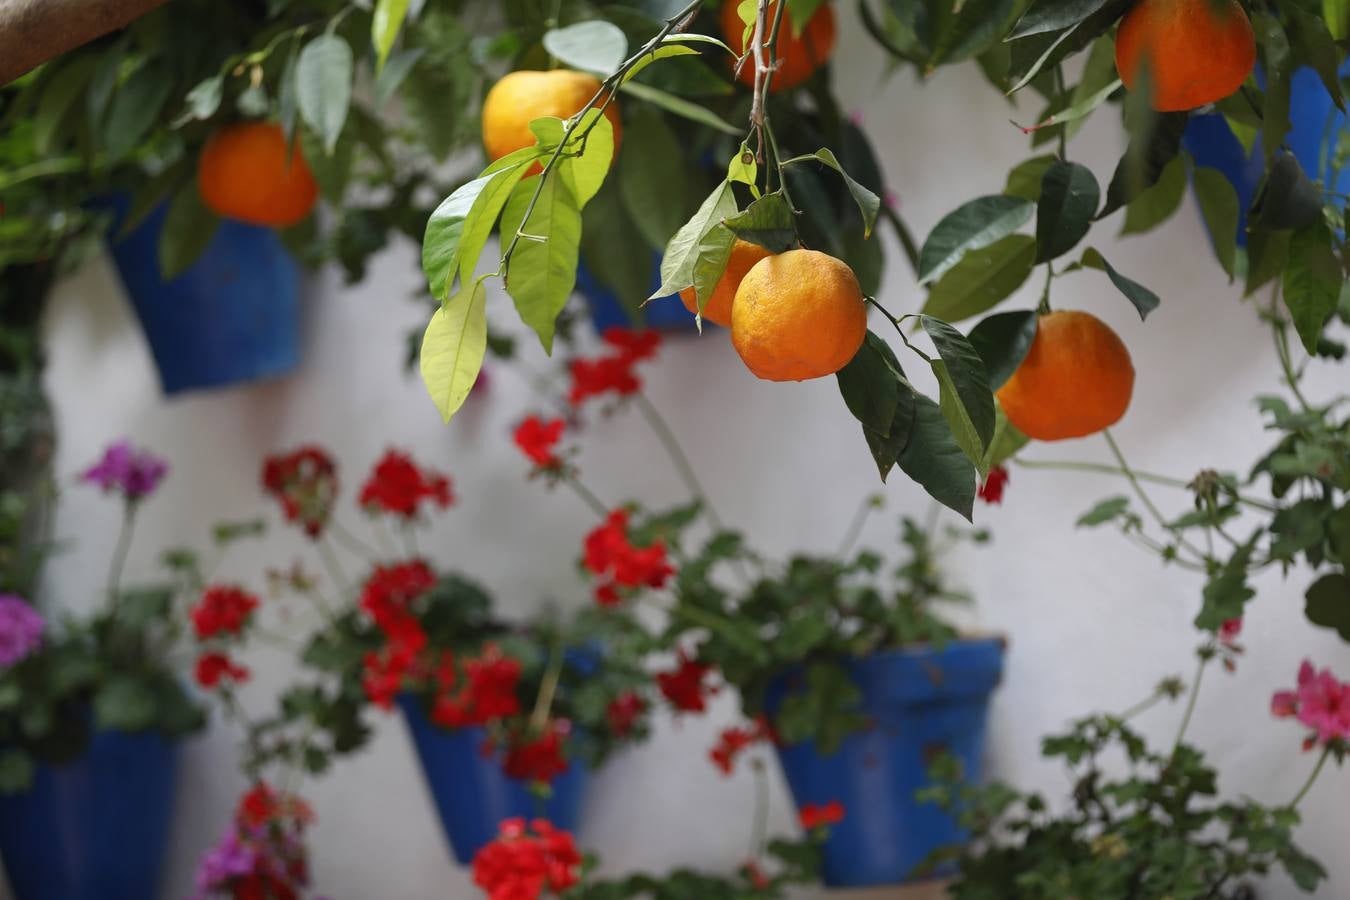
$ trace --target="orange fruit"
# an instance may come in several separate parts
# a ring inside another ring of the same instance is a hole
[[[759,245],[738,238],[734,242],[726,269],[706,301],[702,315],[706,319],[724,327],[731,327],[733,302],[738,288],[748,271],[761,260],[771,255],[771,251]],[[692,286],[680,291],[680,297],[685,307],[692,313],[697,313],[696,291]]]
[[[494,161],[512,152],[536,144],[536,138],[529,126],[533,119],[555,117],[566,120],[582,109],[601,88],[602,83],[591,75],[564,69],[547,71],[522,70],[509,73],[492,86],[485,98],[481,115],[483,143],[490,161]],[[616,155],[621,139],[622,129],[617,102],[611,102],[604,112],[613,127]]]
[[[996,393],[1008,420],[1028,437],[1046,442],[1090,435],[1111,426],[1121,418],[1130,404],[1135,374],[1128,350],[1117,334],[1092,314],[1080,311],[1055,311],[1039,317],[1037,333],[1025,358],[1009,380]]]
[[[816,10],[799,35],[793,32],[790,14],[785,11],[778,38],[775,55],[778,63],[770,84],[771,93],[788,90],[801,84],[830,59],[834,48],[836,32],[835,18],[831,4],[825,2]],[[721,10],[721,26],[728,45],[739,53],[743,53],[748,39],[745,34],[745,26],[737,12],[738,0],[724,0]],[[740,80],[750,86],[754,84],[754,62],[752,58],[742,66],[739,75]],[[777,6],[776,1],[769,6],[768,20],[771,26]]]
[[[1123,83],[1132,90],[1142,78],[1142,69],[1147,66],[1154,108],[1160,111],[1187,111],[1222,99],[1236,92],[1252,71],[1257,56],[1253,27],[1238,0],[1140,0],[1123,18],[1116,37],[1116,66]]]
[[[740,282],[732,307],[731,336],[734,347],[747,367],[759,378],[776,381],[804,380],[832,374],[849,363],[865,339],[867,312],[862,293],[852,269],[843,262],[820,251],[796,249],[768,256],[753,265]]]
[[[205,205],[220,216],[267,227],[284,227],[296,224],[309,214],[318,199],[318,187],[296,140],[288,149],[281,126],[273,123],[249,122],[226,126],[215,132],[202,148],[198,161],[197,178],[199,192]]]

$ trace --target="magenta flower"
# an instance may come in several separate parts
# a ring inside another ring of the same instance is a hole
[[[1305,660],[1300,667],[1296,689],[1291,691],[1279,691],[1272,696],[1271,713],[1280,718],[1293,717],[1316,732],[1315,739],[1310,739],[1307,749],[1316,744],[1324,745],[1336,739],[1350,739],[1350,686],[1336,678],[1329,669],[1315,670],[1311,662]]]
[[[1227,646],[1231,646],[1235,645],[1241,633],[1243,622],[1241,617],[1226,620],[1222,623],[1218,631],[1217,636],[1219,642]]]
[[[146,451],[137,450],[125,439],[107,447],[102,459],[84,472],[81,476],[82,481],[96,484],[105,491],[120,490],[128,501],[136,501],[152,493],[168,471],[168,465],[166,461]]]
[[[232,829],[217,846],[211,849],[201,860],[196,877],[197,888],[204,892],[225,887],[234,879],[253,874],[259,863],[259,854],[254,848],[241,841],[237,833]]]
[[[16,595],[0,594],[0,669],[11,667],[29,655],[40,645],[45,626],[44,618],[25,601]]]

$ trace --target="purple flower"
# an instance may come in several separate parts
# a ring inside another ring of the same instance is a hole
[[[7,668],[17,663],[34,651],[41,642],[45,624],[43,617],[20,597],[8,594],[0,594],[0,669]]]
[[[210,850],[201,860],[196,877],[197,887],[204,892],[229,885],[231,879],[242,877],[253,873],[258,865],[258,852],[240,840],[237,833],[232,830],[216,847]]]
[[[128,501],[136,501],[152,493],[168,471],[168,465],[166,461],[146,451],[137,450],[125,439],[108,447],[102,459],[81,475],[81,480],[99,485],[104,491],[121,490]]]

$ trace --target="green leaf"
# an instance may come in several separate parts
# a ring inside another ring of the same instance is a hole
[[[1038,317],[1036,312],[1027,310],[997,314],[984,319],[971,330],[968,340],[983,362],[990,387],[993,391],[1001,388],[1021,364],[1036,337]]]
[[[1254,539],[1239,547],[1219,571],[1210,578],[1203,590],[1203,606],[1195,620],[1195,627],[1212,632],[1216,631],[1225,621],[1243,616],[1244,606],[1256,593],[1247,583],[1248,568],[1254,550]]]
[[[921,283],[931,282],[956,265],[967,252],[988,246],[1017,230],[1031,218],[1035,204],[1023,198],[1000,195],[991,195],[969,201],[939,221],[924,243],[920,253],[919,278]]]
[[[913,394],[916,406],[912,429],[907,444],[896,460],[901,469],[935,499],[968,520],[972,519],[976,487],[975,468],[956,441],[939,405],[921,394]]]
[[[1004,463],[1030,442],[1029,438],[1014,426],[1008,420],[1001,407],[997,407],[995,431],[983,461],[983,471],[987,472],[995,467]]]
[[[417,47],[401,51],[388,59],[379,73],[375,83],[373,95],[376,108],[384,107],[398,90],[425,52],[425,48]]]
[[[1037,211],[1037,263],[1049,261],[1072,249],[1088,232],[1100,198],[1100,191],[1092,172],[1082,165],[1065,161],[1057,161],[1046,172],[1043,179]]]
[[[494,184],[507,186],[505,192],[495,209],[494,221],[524,167],[481,176],[462,185],[439,204],[428,219],[422,242],[422,264],[432,296],[441,302],[448,296],[459,267],[462,239],[465,223],[469,220],[480,197]],[[515,180],[508,179],[513,170],[517,175]]]
[[[826,0],[788,0],[787,13],[789,17],[793,35],[800,35],[812,18]]]
[[[296,70],[296,86],[298,107],[301,117],[321,138],[326,152],[332,154],[348,114],[351,97],[353,72],[353,54],[348,44],[335,34],[326,33],[310,41],[300,53]]]
[[[744,130],[727,122],[705,107],[638,81],[627,81],[622,84],[620,90],[659,107],[671,113],[730,135],[738,137],[742,136]]]
[[[617,162],[617,179],[626,210],[652,248],[662,248],[683,222],[688,213],[686,166],[680,149],[681,143],[659,112],[642,104],[626,116],[624,131],[624,150]]]
[[[1290,28],[1289,35],[1291,52],[1296,59],[1315,70],[1335,105],[1344,113],[1346,108],[1340,81],[1340,71],[1343,54],[1337,47],[1326,23],[1320,18],[1307,12],[1296,2],[1279,7],[1288,17]]]
[[[623,31],[611,22],[600,20],[590,20],[547,31],[543,36],[542,43],[548,53],[569,67],[606,78],[614,73],[627,57],[628,43]]]
[[[877,195],[851,177],[843,168],[831,150],[822,148],[813,154],[794,157],[784,161],[783,166],[809,161],[818,161],[832,168],[841,175],[864,220],[864,234],[869,237],[880,210],[881,202]]]
[[[1292,232],[1285,230],[1272,231],[1258,225],[1249,230],[1246,252],[1247,258],[1247,275],[1244,293],[1249,296],[1274,279],[1283,275]]]
[[[94,693],[93,706],[97,728],[130,732],[137,732],[149,729],[155,722],[157,710],[157,698],[153,687],[142,678],[129,675],[113,675]]]
[[[1106,0],[1034,0],[1017,22],[1006,40],[1013,40],[1035,34],[1062,30],[1076,25],[1086,19],[1105,5]]]
[[[631,66],[622,78],[625,82],[641,72],[649,65],[659,60],[679,56],[699,55],[698,49],[685,43],[675,43],[668,37],[659,45]]]
[[[1047,128],[1067,125],[1071,123],[1081,122],[1121,88],[1122,82],[1117,79],[1072,102],[1068,106],[1030,127],[1023,127],[1023,131],[1028,133],[1037,132]]]
[[[725,218],[738,212],[731,185],[724,181],[714,189],[695,213],[675,234],[667,244],[661,266],[662,285],[648,299],[653,299],[670,295],[693,285],[693,271],[697,258],[699,245],[704,235]]]
[[[489,183],[474,200],[462,227],[455,252],[460,283],[465,283],[473,277],[479,260],[503,207],[519,182],[529,171],[535,157],[528,152],[533,148],[524,148],[518,157],[513,153],[499,161],[516,158],[517,162],[493,173]],[[444,299],[449,293],[455,272],[451,271],[446,274],[447,280],[442,291],[433,295],[438,299]],[[424,241],[424,268],[426,245]],[[428,232],[432,226],[429,219]]]
[[[1131,140],[1124,155],[1118,164],[1108,188],[1105,203],[1097,218],[1104,218],[1137,197],[1158,182],[1167,166],[1178,154],[1188,118],[1187,113],[1165,113],[1148,115],[1147,127],[1131,131]]]
[[[217,216],[203,204],[195,180],[187,183],[176,192],[168,208],[159,241],[158,254],[161,277],[165,282],[176,278],[197,260],[209,245],[219,223]]]
[[[466,290],[462,290],[435,312],[424,333],[419,359],[422,378],[444,421],[448,423],[467,397],[481,369],[487,345],[486,296],[483,278],[479,278]]]
[[[163,621],[171,611],[174,593],[171,587],[143,587],[121,591],[118,600],[118,621],[132,628],[147,628],[157,621]]]
[[[409,10],[409,0],[377,0],[372,16],[371,35],[377,58],[376,63],[377,76],[381,74]]]
[[[992,437],[995,423],[994,401],[983,359],[964,335],[947,323],[930,315],[920,315],[920,322],[934,344],[944,365],[945,373],[935,371],[939,378],[954,393],[951,399],[959,405],[963,421],[967,419],[978,440],[978,455],[972,459],[978,465]]]
[[[1115,287],[1134,305],[1142,320],[1146,319],[1149,313],[1160,305],[1160,299],[1155,293],[1118,272],[1095,248],[1087,248],[1082,256],[1081,264],[1085,267],[1104,271]]]
[[[133,149],[146,135],[157,119],[166,102],[173,83],[162,65],[146,64],[137,69],[115,94],[104,131],[105,151],[114,159],[122,157]]]
[[[1194,189],[1218,259],[1225,272],[1231,279],[1235,273],[1237,229],[1241,212],[1236,190],[1224,175],[1216,169],[1197,166],[1192,175]]]
[[[902,389],[899,377],[900,369],[898,361],[886,341],[869,330],[862,346],[849,363],[836,374],[839,387],[846,405],[851,413],[864,427],[883,434],[889,431],[893,422]]]
[[[574,289],[581,231],[580,208],[565,179],[551,175],[542,181],[537,201],[526,222],[525,211],[543,174],[531,176],[520,182],[510,195],[502,215],[502,234],[513,235],[520,230],[525,236],[517,243],[506,272],[506,287],[523,321],[537,333],[546,352],[551,353],[556,320]]]
[[[1350,502],[1347,502],[1329,517],[1327,524],[1328,537],[1332,551],[1337,560],[1344,566],[1350,565]]]
[[[1046,172],[1056,162],[1057,157],[1053,155],[1041,155],[1026,160],[1010,170],[1006,183],[1004,194],[1025,199],[1034,202],[1039,201],[1043,177]]]
[[[941,360],[931,360],[930,365],[939,385],[939,406],[954,440],[974,466],[981,480],[987,473],[983,463],[987,453],[986,444],[979,435],[968,410],[962,402],[959,391],[946,364]],[[992,426],[989,439],[992,440]]]
[[[198,83],[185,97],[185,110],[175,122],[176,127],[191,121],[209,119],[219,108],[222,99],[224,76],[217,74]]]
[[[557,172],[548,177],[560,177],[566,182],[579,207],[584,207],[599,189],[608,173],[614,152],[613,125],[597,108],[586,112],[576,124],[568,140],[567,153],[549,168]],[[557,118],[547,117],[532,121],[529,126],[538,139],[540,148],[551,152],[563,139],[565,124]],[[585,136],[583,153],[581,149],[583,133]],[[544,159],[546,164],[550,157],[546,152]]]
[[[693,271],[693,277],[698,313],[698,324],[701,329],[701,314],[703,309],[726,269],[736,237],[735,233],[724,225],[718,224],[709,230],[700,240]]]
[[[1006,237],[987,247],[969,252],[953,267],[949,269],[931,289],[922,312],[949,321],[958,321],[984,312],[1014,293],[1029,277],[1034,267],[1036,240],[1028,235],[1013,234]]]
[[[1099,502],[1091,509],[1078,518],[1076,525],[1080,527],[1092,527],[1112,521],[1125,514],[1129,508],[1129,501],[1127,497],[1121,496],[1115,496]]]
[[[295,125],[298,113],[297,82],[296,74],[298,54],[293,45],[292,51],[288,54],[280,76],[277,90],[278,122],[282,129],[287,146],[293,146],[295,138]],[[377,83],[376,96],[379,97],[379,87]]]
[[[1296,230],[1313,224],[1322,214],[1322,192],[1318,185],[1308,178],[1298,160],[1292,153],[1279,153],[1272,162],[1266,178],[1253,204],[1252,215],[1253,227],[1262,227],[1273,230],[1288,229]]]
[[[98,62],[91,54],[66,56],[59,67],[52,66],[55,72],[43,89],[36,111],[32,117],[33,146],[39,155],[46,155],[51,151],[61,127],[69,118],[76,99],[87,93]]]
[[[584,210],[581,248],[582,260],[588,271],[617,298],[632,324],[636,325],[643,320],[642,303],[650,289],[653,261],[652,252],[625,207],[615,179],[608,179]]]
[[[754,201],[742,212],[725,218],[722,223],[742,239],[762,246],[774,253],[780,253],[798,245],[795,227],[795,220],[791,207],[780,190]]]
[[[952,5],[939,19],[940,24],[932,52],[926,62],[926,69],[931,70],[939,65],[963,61],[986,50],[991,44],[996,42],[1014,10],[1013,0],[967,0]]]
[[[1294,325],[1308,353],[1315,353],[1322,330],[1336,309],[1344,276],[1332,248],[1333,237],[1326,223],[1320,219],[1312,225],[1294,232],[1290,241],[1288,259],[1283,278],[1283,295]]]
[[[1334,572],[1323,575],[1309,587],[1305,595],[1305,614],[1309,621],[1320,626],[1335,629],[1343,640],[1350,641],[1350,579],[1344,572]]]
[[[1184,158],[1179,154],[1165,165],[1156,183],[1140,193],[1126,205],[1125,220],[1121,235],[1148,232],[1171,217],[1181,205],[1186,185],[1186,168]]]

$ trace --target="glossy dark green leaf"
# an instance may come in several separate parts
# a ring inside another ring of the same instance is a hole
[[[1122,235],[1148,232],[1169,219],[1180,207],[1187,184],[1185,157],[1179,154],[1165,165],[1155,184],[1134,197],[1126,206]]]
[[[953,267],[967,252],[988,246],[1014,232],[1029,220],[1036,205],[1024,198],[1001,195],[989,195],[967,202],[939,221],[927,238],[920,252],[919,279],[921,283],[931,282]]]
[[[1034,0],[1018,20],[1007,40],[1013,40],[1035,34],[1052,31],[1057,31],[1074,26],[1086,19],[1105,5],[1106,0]]]
[[[1283,295],[1294,325],[1308,353],[1315,353],[1322,330],[1336,309],[1345,276],[1332,249],[1333,236],[1325,223],[1320,219],[1312,225],[1294,232],[1290,240],[1287,262],[1283,277]]]
[[[848,365],[836,373],[837,382],[846,405],[851,413],[864,427],[883,434],[889,431],[894,418],[902,387],[898,377],[900,370],[899,363],[888,343],[869,330],[862,346]]]
[[[1079,164],[1066,161],[1056,161],[1044,174],[1037,210],[1037,225],[1036,229],[1037,251],[1036,262],[1045,262],[1056,258],[1074,247],[1088,233],[1100,198],[1100,189],[1090,170]]]
[[[1343,572],[1334,572],[1323,575],[1308,588],[1305,595],[1305,614],[1308,620],[1316,625],[1336,630],[1343,640],[1350,641],[1350,578]]]
[[[1253,225],[1273,230],[1302,228],[1312,224],[1322,213],[1322,193],[1318,185],[1308,178],[1296,157],[1290,153],[1282,153],[1274,157],[1265,180],[1253,204],[1252,215]]]
[[[987,372],[982,358],[966,337],[949,324],[930,315],[920,315],[920,322],[939,353],[955,396],[951,399],[958,400],[979,441],[978,456],[981,460],[992,437],[995,421],[994,402]],[[939,372],[939,381],[945,381],[943,375]]]
[[[928,68],[960,62],[982,52],[997,40],[1014,10],[1013,0],[968,0],[958,4],[953,4],[950,12],[941,19],[941,27],[937,35],[932,52],[926,62]]]
[[[1340,81],[1340,68],[1344,55],[1337,47],[1324,19],[1310,13],[1297,3],[1290,3],[1279,7],[1287,15],[1290,25],[1289,38],[1293,55],[1304,65],[1310,66],[1318,75],[1335,105],[1344,113],[1346,109]]]
[[[775,253],[781,253],[798,245],[795,227],[795,218],[791,207],[781,192],[776,191],[753,201],[743,212],[724,218],[723,223],[741,239],[760,245]]]
[[[924,305],[922,312],[949,321],[958,321],[985,312],[1012,294],[1027,281],[1035,265],[1036,239],[1028,235],[1012,234],[987,247],[969,252],[934,284]]]
[[[939,405],[921,394],[914,394],[915,412],[912,429],[907,443],[897,459],[899,467],[932,497],[968,520],[972,520],[976,483],[975,467],[955,440]]]
[[[1003,464],[1029,443],[1030,439],[1010,423],[1001,407],[996,407],[996,424],[993,438],[990,443],[984,459],[982,469],[987,472],[998,466]]]
[[[1010,92],[1021,90],[1039,75],[1084,49],[1114,26],[1132,0],[1107,0],[1099,8],[1077,24],[1061,30],[1033,34],[1011,42]]]
[[[839,162],[832,151],[827,148],[822,148],[813,154],[795,157],[784,161],[783,166],[811,161],[821,162],[838,172],[843,179],[848,190],[858,207],[863,219],[865,235],[870,235],[880,210],[881,202],[879,197],[869,189],[850,176]]]
[[[663,248],[690,213],[687,170],[680,147],[680,141],[657,110],[641,104],[625,116],[623,139],[624,149],[617,160],[617,174],[620,190],[628,213],[650,245],[657,249]]]
[[[1247,274],[1245,294],[1249,296],[1276,278],[1282,276],[1292,232],[1285,230],[1272,231],[1257,225],[1249,230],[1246,252],[1247,258]]]
[[[1038,317],[1036,312],[1028,310],[995,314],[984,319],[971,330],[968,339],[983,361],[991,390],[1000,389],[1021,364],[1035,339]]]
[[[164,67],[149,62],[136,70],[114,95],[104,130],[105,150],[112,158],[119,158],[129,152],[144,138],[164,107],[173,83]]]
[[[1106,273],[1113,285],[1134,305],[1142,320],[1146,319],[1149,313],[1160,305],[1160,298],[1152,291],[1120,273],[1094,248],[1088,248],[1083,254],[1081,263],[1084,267],[1097,269]]]
[[[1133,133],[1128,147],[1114,173],[1108,189],[1105,203],[1097,218],[1103,218],[1130,202],[1158,182],[1167,166],[1179,153],[1181,141],[1188,119],[1187,113],[1163,113],[1149,116],[1147,126],[1137,133]]]
[[[1195,620],[1196,627],[1207,631],[1216,632],[1226,621],[1243,616],[1246,603],[1256,595],[1248,582],[1248,572],[1256,537],[1239,547],[1222,567],[1210,577],[1202,592],[1203,605]]]
[[[1241,212],[1239,199],[1232,184],[1223,173],[1216,169],[1205,167],[1197,167],[1192,174],[1193,185],[1216,257],[1230,279],[1234,276],[1237,250],[1237,233]]]
[[[1034,202],[1040,199],[1043,176],[1057,160],[1056,156],[1048,154],[1030,158],[1019,164],[1010,171],[1007,178],[1004,193],[1010,196],[1019,197]]]

